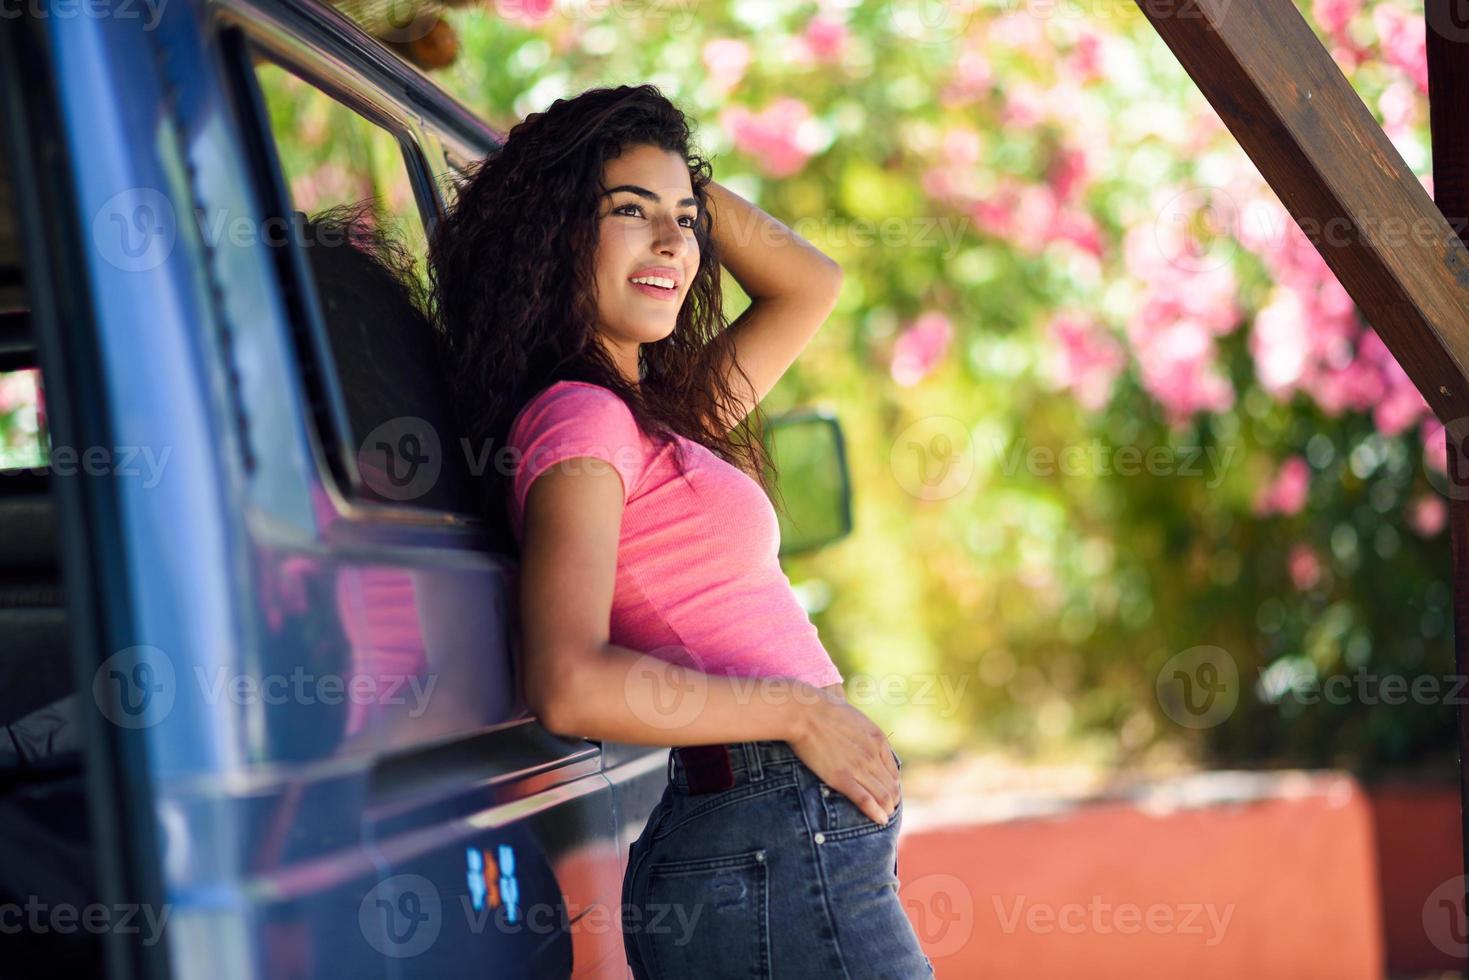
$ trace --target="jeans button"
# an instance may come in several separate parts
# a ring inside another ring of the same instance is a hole
[[[818,844],[824,843],[825,839],[825,835],[821,832],[817,832],[814,837],[815,842]]]

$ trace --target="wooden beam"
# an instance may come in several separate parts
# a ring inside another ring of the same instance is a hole
[[[1451,19],[1455,0],[1426,0],[1425,7],[1434,198],[1437,206],[1464,241],[1466,233],[1464,220],[1469,214],[1469,92],[1469,41],[1464,30],[1455,30]],[[1454,588],[1453,619],[1456,675],[1469,677],[1469,481],[1466,477],[1469,454],[1464,440],[1465,426],[1450,425],[1445,430],[1450,497],[1449,518]],[[1461,800],[1461,840],[1463,869],[1469,874],[1469,706],[1461,702],[1457,707],[1458,754]],[[1469,903],[1463,895],[1455,914],[1463,915]]]
[[[1469,414],[1469,253],[1290,0],[1137,0],[1140,7],[1441,420],[1446,423]]]

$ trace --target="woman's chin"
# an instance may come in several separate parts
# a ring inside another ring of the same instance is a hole
[[[677,324],[669,323],[660,327],[654,327],[644,331],[644,335],[641,341],[643,343],[653,343],[664,340],[674,332]]]

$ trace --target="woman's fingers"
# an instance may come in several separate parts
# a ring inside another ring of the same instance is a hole
[[[870,772],[865,786],[876,810],[882,814],[880,818],[874,817],[877,823],[886,823],[895,811],[900,797],[900,785],[895,772],[891,772],[881,766],[878,770]],[[874,811],[868,810],[869,816]]]
[[[859,803],[859,807],[874,823],[885,824],[888,818],[888,814],[884,812],[883,804],[869,791],[864,790],[865,801]]]
[[[892,777],[895,785],[900,781],[900,771],[895,753],[887,743],[884,743],[885,755],[884,761],[888,770]]]

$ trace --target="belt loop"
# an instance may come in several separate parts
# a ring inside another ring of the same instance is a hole
[[[676,747],[670,748],[667,763],[667,778],[669,783],[674,783],[675,760],[674,755],[676,751]]]
[[[750,781],[757,781],[763,778],[763,774],[760,756],[760,743],[753,741],[748,741],[742,744],[746,757]]]

